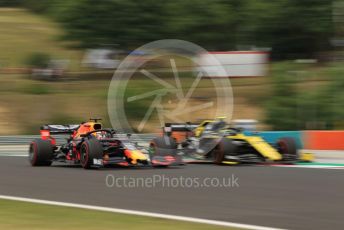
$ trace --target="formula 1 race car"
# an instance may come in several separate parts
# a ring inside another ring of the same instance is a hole
[[[275,143],[268,143],[261,137],[257,133],[249,135],[245,135],[242,129],[232,128],[221,118],[213,120],[206,120],[198,124],[184,123],[167,123],[163,129],[163,135],[173,137],[178,143],[178,149],[180,150],[185,162],[212,162],[217,164],[260,163],[272,162],[285,163],[294,163],[300,161],[311,161],[314,157],[310,154],[301,154],[298,150],[297,145],[294,139],[290,137],[281,138]]]
[[[130,140],[130,135],[120,138],[113,129],[103,129],[102,124],[98,122],[101,119],[90,119],[90,122],[84,122],[79,125],[44,125],[41,129],[41,138],[32,141],[29,148],[29,160],[32,166],[49,166],[54,162],[68,162],[74,164],[80,164],[83,168],[88,169],[92,167],[99,167],[109,165],[114,165],[135,166],[139,165],[162,166],[177,165],[181,164],[181,158],[176,155],[176,149],[171,149],[160,151],[158,148],[162,142],[163,137],[153,139],[150,145],[150,151]],[[50,134],[68,134],[70,135],[65,144],[58,145],[55,138]],[[175,141],[171,138],[171,142]]]

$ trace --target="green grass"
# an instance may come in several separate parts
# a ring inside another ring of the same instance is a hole
[[[75,208],[36,204],[31,203],[5,200],[0,199],[0,229],[19,230],[58,230],[62,229],[67,230],[94,230],[103,229],[101,230],[112,229],[149,230],[168,230],[183,229],[192,230],[197,229],[201,230],[212,229],[216,230],[227,229],[235,229],[187,222],[169,220],[158,218],[154,218],[131,215],[120,214],[98,211],[93,211]]]
[[[49,94],[53,93],[51,89],[51,86],[48,85],[35,82],[31,82],[33,83],[26,85],[19,89],[20,92],[24,94],[28,94],[39,95]]]
[[[38,52],[50,54],[53,58],[62,59],[67,59],[72,60],[70,64],[73,69],[78,68],[78,63],[83,54],[80,51],[67,48],[69,44],[58,39],[63,33],[60,27],[46,18],[32,13],[23,9],[9,8],[0,8],[0,67],[20,67],[24,65],[28,58],[34,53]]]

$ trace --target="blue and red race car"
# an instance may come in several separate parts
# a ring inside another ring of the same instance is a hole
[[[84,122],[78,125],[44,125],[41,129],[41,138],[32,141],[29,148],[29,160],[32,166],[49,166],[54,162],[66,162],[74,164],[79,164],[86,169],[111,165],[136,166],[162,166],[179,165],[183,163],[181,159],[176,152],[176,144],[174,138],[165,141],[166,137],[157,137],[150,142],[148,149],[138,145],[130,140],[130,134],[125,138],[120,138],[113,129],[106,129],[102,128],[102,124],[98,122],[101,119],[90,119],[90,122]],[[70,134],[65,144],[58,145],[52,134]]]

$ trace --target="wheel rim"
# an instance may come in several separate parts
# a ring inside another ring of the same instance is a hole
[[[279,144],[280,150],[282,154],[287,154],[288,152],[288,148],[286,143],[282,141],[280,141]]]
[[[88,157],[87,150],[87,146],[83,144],[81,148],[80,155],[80,161],[83,166],[85,166],[87,163]]]
[[[29,154],[29,160],[32,162],[34,160],[35,150],[34,144],[32,144],[30,145]]]

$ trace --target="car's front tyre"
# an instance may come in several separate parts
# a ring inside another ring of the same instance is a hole
[[[176,140],[168,136],[163,136],[161,137],[157,137],[153,139],[150,143],[149,148],[149,153],[151,161],[153,166],[168,166],[168,164],[165,165],[158,162],[154,163],[156,159],[162,158],[164,162],[170,155],[171,159],[170,160],[174,161],[174,163],[180,162],[181,164],[182,160],[181,157],[177,155],[177,145]]]
[[[103,148],[100,142],[96,139],[94,137],[83,142],[80,148],[80,162],[83,168],[86,169],[90,169],[93,164],[93,159],[102,159],[103,157]]]
[[[225,155],[232,155],[234,156],[236,151],[236,147],[232,140],[228,138],[222,138],[217,145],[213,151],[214,157],[214,163],[217,164],[222,164],[222,163],[224,160]]]
[[[284,161],[292,161],[292,162],[300,160],[299,159],[299,157],[297,145],[295,139],[290,137],[282,137],[284,138],[280,138],[277,142],[277,147],[278,151],[282,156]]]

